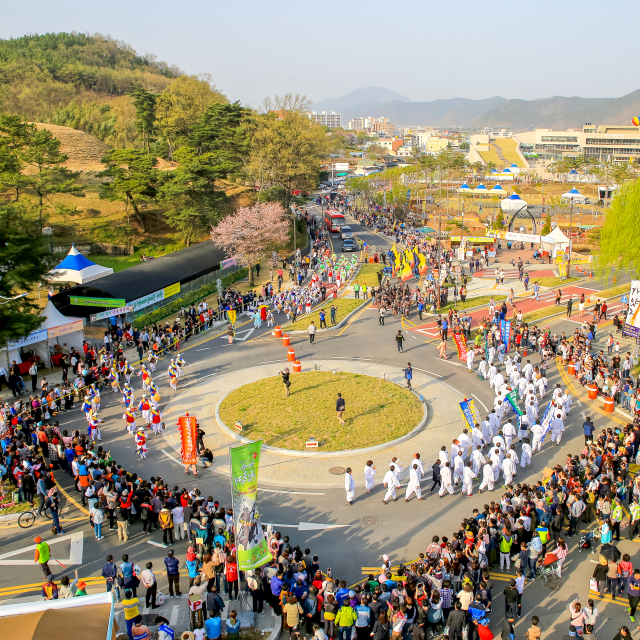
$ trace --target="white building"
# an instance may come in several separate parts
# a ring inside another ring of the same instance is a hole
[[[330,113],[323,111],[319,113],[312,111],[308,113],[308,117],[312,120],[318,124],[326,126],[330,128],[335,128],[341,126],[341,115],[333,111]]]

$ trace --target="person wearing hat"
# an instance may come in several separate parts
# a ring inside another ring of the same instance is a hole
[[[58,599],[58,588],[54,581],[54,575],[48,575],[45,583],[42,587],[42,596],[45,600],[49,600]]]
[[[36,545],[34,562],[39,564],[46,578],[50,575],[52,575],[48,565],[48,562],[50,558],[50,549],[48,543],[44,542],[40,536],[33,539]]]
[[[86,582],[82,580],[79,580],[76,585],[76,590],[74,596],[75,597],[84,596],[88,595],[86,591],[87,587]]]
[[[137,446],[136,452],[141,459],[146,459],[147,455],[147,440],[144,428],[140,426],[137,430],[135,437],[136,448]]]
[[[57,487],[53,486],[48,492],[47,498],[45,503],[51,515],[57,536],[64,534],[59,521],[59,507],[60,499],[57,492]]]

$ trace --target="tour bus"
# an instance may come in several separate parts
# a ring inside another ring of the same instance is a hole
[[[328,231],[334,233],[339,233],[341,227],[345,225],[345,220],[344,216],[340,213],[333,211],[327,210],[325,213],[325,226]]]

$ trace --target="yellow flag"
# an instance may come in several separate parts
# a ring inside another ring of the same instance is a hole
[[[227,312],[229,321],[232,325],[235,324],[236,318],[236,311],[234,310],[228,310]]]

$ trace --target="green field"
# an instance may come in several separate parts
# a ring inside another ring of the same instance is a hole
[[[220,405],[220,416],[227,426],[233,425],[236,420],[241,420],[243,425],[242,435],[253,440],[264,439],[266,444],[276,447],[300,450],[305,450],[308,437],[313,435],[319,442],[321,451],[334,451],[367,447],[393,440],[407,433],[419,424],[423,416],[423,408],[415,395],[406,389],[388,381],[368,376],[341,372],[306,372],[291,374],[290,396],[286,397],[281,376],[272,377],[243,386],[229,394]],[[338,423],[335,410],[336,393],[341,393],[346,402],[345,425]]]
[[[517,145],[516,141],[510,138],[497,138],[490,143],[497,146],[501,149],[502,154],[509,165],[514,163],[521,168],[526,168],[521,158],[517,152]]]
[[[328,329],[332,326],[330,318],[330,309],[332,305],[337,307],[336,320],[336,324],[365,302],[361,299],[345,298],[339,298],[335,299],[331,298],[308,315],[299,316],[296,322],[286,326],[285,331],[307,330],[311,322],[314,321],[317,328],[320,328],[319,311],[324,309],[326,313],[326,321]],[[276,321],[286,321],[286,316],[281,313],[279,314],[275,313]]]

